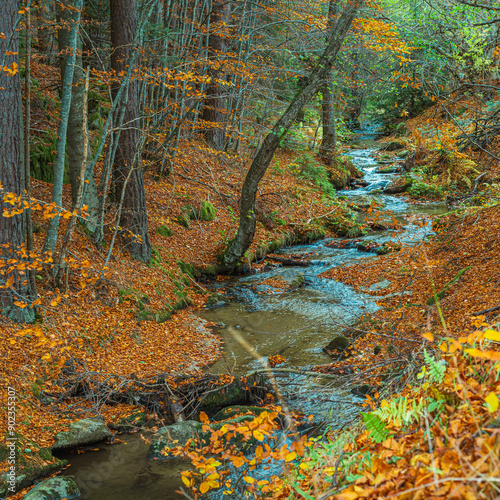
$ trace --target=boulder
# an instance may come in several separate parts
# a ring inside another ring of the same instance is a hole
[[[62,449],[75,447],[81,445],[105,440],[111,437],[111,433],[101,419],[95,418],[89,418],[77,421],[70,424],[70,429],[71,430],[59,433],[55,437],[55,441],[52,449]]]
[[[405,192],[412,186],[413,182],[412,178],[406,177],[397,177],[393,182],[386,187],[383,191],[384,194],[396,194]]]
[[[172,448],[178,446],[185,446],[190,439],[208,437],[203,435],[201,422],[189,420],[178,422],[172,425],[160,428],[156,434],[152,439],[148,454],[148,459],[162,459],[175,458],[169,453],[162,454],[162,450],[166,448]]]
[[[68,477],[55,477],[40,483],[31,490],[24,497],[25,500],[61,500],[66,499],[68,500],[80,497],[80,492],[74,480]]]
[[[332,340],[327,346],[323,348],[323,351],[331,356],[343,356],[345,352],[350,346],[350,339],[342,335],[339,335]]]
[[[14,492],[9,488],[13,488],[16,492],[32,485],[36,480],[50,475],[59,470],[67,464],[67,461],[58,459],[52,456],[50,450],[41,448],[34,442],[26,438],[21,435],[17,434],[16,450],[18,450],[16,460],[15,477],[8,474],[9,470],[0,474],[0,498],[3,498]],[[7,445],[0,445],[0,461],[6,460],[12,453],[11,447]]]
[[[406,148],[405,147],[405,146],[399,142],[395,141],[393,141],[383,148],[383,150],[389,152],[398,151]]]
[[[368,395],[373,395],[377,391],[377,387],[371,386],[367,384],[366,384],[355,386],[351,389],[351,393],[356,396],[364,398]]]

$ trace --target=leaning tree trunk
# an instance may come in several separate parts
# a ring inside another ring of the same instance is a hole
[[[334,107],[334,80],[332,72],[329,73],[327,80],[322,89],[322,106],[321,110],[322,132],[323,135],[320,147],[320,156],[326,164],[331,164],[335,152],[336,146],[335,112]],[[330,34],[334,28],[334,19],[337,14],[339,5],[339,0],[330,0],[328,16],[328,30]]]
[[[149,236],[140,143],[139,82],[136,78],[132,77],[127,90],[121,98],[117,114],[123,116],[122,129],[118,131],[118,145],[113,166],[113,187],[115,199],[121,205],[119,225],[123,228],[121,235],[129,251],[134,258],[147,262],[151,259],[151,246]],[[112,53],[111,64],[116,75],[125,75],[133,58],[134,42],[138,24],[136,0],[110,0]],[[117,96],[120,86],[119,82],[112,87],[113,99]]]
[[[258,185],[265,173],[282,139],[297,118],[304,105],[315,95],[330,73],[348,31],[364,0],[357,0],[347,7],[338,21],[333,32],[330,37],[326,48],[301,91],[300,90],[280,119],[263,141],[250,167],[243,185],[240,203],[240,220],[237,234],[221,257],[220,267],[222,272],[233,272],[242,261],[243,256],[251,244],[254,236],[256,223],[254,208]]]
[[[209,144],[218,150],[223,150],[226,141],[225,124],[227,120],[227,98],[223,95],[226,91],[220,81],[225,77],[218,65],[225,50],[225,39],[221,32],[223,28],[223,23],[228,20],[230,5],[226,0],[213,0],[212,5],[212,11],[210,17],[210,32],[208,43],[208,49],[209,67],[208,74],[210,78],[210,82],[206,90],[206,97],[203,109],[202,118],[206,125],[205,136]]]
[[[19,36],[13,25],[18,18],[19,2],[15,0],[4,0],[0,13],[0,32],[6,36],[0,36],[0,67],[5,69],[0,71],[0,183],[2,187],[0,191],[0,200],[4,193],[14,193],[19,197],[23,192],[22,174],[24,167],[21,161],[21,148],[22,148],[20,95],[21,91],[19,68]],[[0,203],[0,287],[0,312],[15,321],[22,322],[30,322],[34,320],[34,309],[29,307],[31,293],[26,270],[20,271],[16,264],[21,264],[21,248],[25,243],[25,233],[24,214],[18,214],[11,217],[2,216],[3,211],[14,208],[11,204]]]

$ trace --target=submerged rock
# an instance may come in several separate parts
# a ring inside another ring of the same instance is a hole
[[[68,500],[80,497],[80,492],[74,480],[68,477],[55,477],[40,483],[31,490],[28,494],[24,496],[24,500],[61,500],[66,499]]]
[[[327,346],[323,348],[323,351],[329,355],[336,357],[341,356],[345,356],[345,352],[349,347],[351,343],[350,339],[342,335],[339,335],[332,340]]]
[[[111,437],[111,433],[101,419],[88,418],[77,421],[70,424],[70,429],[71,430],[59,433],[55,437],[55,441],[52,449],[61,449],[75,447],[80,445],[102,441]]]

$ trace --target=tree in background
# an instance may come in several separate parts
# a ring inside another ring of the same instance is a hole
[[[24,185],[22,155],[22,139],[21,124],[22,114],[20,96],[21,90],[19,68],[19,35],[15,24],[18,20],[19,3],[15,0],[5,0],[0,11],[0,173],[1,195],[12,193],[20,197],[23,193]],[[31,322],[34,318],[34,309],[26,306],[31,294],[26,266],[15,266],[9,260],[19,261],[25,247],[25,214],[22,212],[11,216],[0,216],[0,309],[1,313],[18,322]],[[10,206],[6,203],[1,203],[2,211]]]
[[[130,253],[136,258],[145,262],[149,262],[151,255],[151,246],[149,236],[142,164],[142,153],[141,128],[139,104],[139,81],[135,78],[131,78],[127,88],[120,100],[118,113],[120,125],[114,140],[118,142],[113,168],[113,188],[115,200],[118,206],[119,219],[118,223],[122,229],[121,235]],[[118,80],[129,70],[129,66],[134,59],[134,54],[138,24],[137,4],[135,0],[110,0],[111,24],[111,42],[112,46],[111,67]],[[112,96],[116,99],[120,86],[119,80],[112,88]]]

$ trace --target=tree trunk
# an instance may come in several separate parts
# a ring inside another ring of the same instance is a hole
[[[21,87],[19,71],[19,34],[14,29],[14,24],[18,18],[19,4],[17,0],[4,0],[0,13],[0,33],[6,34],[6,38],[0,36],[0,66],[5,66],[12,69],[13,75],[4,70],[0,72],[0,182],[4,193],[11,192],[19,196],[23,193],[22,176],[24,166],[21,162],[21,150],[22,146],[20,97]],[[4,209],[12,209],[12,205],[0,203],[0,266],[2,270],[0,277],[0,312],[15,321],[22,322],[30,322],[34,320],[34,309],[28,306],[31,294],[27,271],[18,271],[15,264],[6,264],[9,259],[22,263],[18,253],[25,244],[25,226],[23,222],[24,214],[19,214],[12,217],[5,217],[1,215]],[[26,305],[19,307],[16,303]]]
[[[335,112],[334,107],[334,81],[333,74],[330,73],[325,84],[322,89],[322,114],[321,114],[323,138],[320,148],[320,156],[326,164],[331,164],[335,152],[336,146]],[[330,0],[328,16],[328,33],[330,35],[334,28],[335,23],[334,19],[337,14],[339,5],[339,0]]]
[[[243,185],[240,203],[240,220],[237,233],[233,241],[229,245],[221,259],[220,266],[222,272],[233,272],[238,266],[252,242],[255,231],[256,220],[254,211],[256,195],[259,183],[266,171],[280,142],[296,119],[304,105],[315,95],[330,73],[348,31],[364,0],[358,0],[349,4],[336,24],[335,28],[329,39],[327,46],[304,86],[297,94],[283,115],[263,141],[250,167]]]
[[[71,101],[71,106],[68,119],[68,127],[66,149],[71,187],[72,203],[72,209],[81,208],[76,206],[80,186],[82,181],[80,175],[82,160],[85,154],[84,149],[84,129],[87,125],[84,121],[84,72],[82,66],[82,47],[81,36],[77,38],[77,50],[74,68],[73,83],[73,89]],[[57,17],[61,26],[58,32],[58,40],[59,48],[61,81],[64,81],[69,51],[69,37],[72,24],[76,22],[76,12],[67,8],[73,5],[73,0],[65,0],[57,4]],[[97,190],[94,175],[86,169],[86,181],[83,199],[83,203],[89,207],[87,225],[88,229],[93,232],[95,228],[95,220],[98,201]],[[88,150],[86,157],[90,157]]]
[[[56,146],[56,158],[54,168],[54,180],[52,194],[52,202],[58,207],[62,206],[63,185],[66,153],[66,146],[68,127],[68,122],[70,114],[73,89],[73,80],[76,62],[76,58],[78,34],[78,26],[83,5],[83,0],[74,0],[73,6],[76,11],[71,22],[71,29],[67,46],[68,52],[64,74],[61,103],[60,119],[58,129],[58,136]],[[54,253],[57,242],[60,217],[58,214],[50,220],[46,238],[44,245],[44,250]],[[60,207],[55,209],[59,211]]]
[[[223,28],[222,23],[228,19],[230,8],[229,3],[225,0],[213,0],[212,5],[212,11],[210,17],[210,33],[208,43],[208,49],[209,67],[208,74],[210,78],[210,82],[206,90],[206,97],[201,118],[206,124],[207,128],[205,132],[205,136],[209,144],[218,150],[223,150],[226,141],[225,126],[227,118],[227,99],[224,95],[225,91],[223,86],[219,81],[225,78],[217,64],[225,50],[226,46],[224,36],[219,33]]]
[[[136,78],[132,78],[119,104],[118,115],[123,116],[123,127],[117,134],[118,145],[113,166],[113,188],[115,199],[118,203],[122,203],[121,214],[119,224],[123,229],[121,235],[129,251],[134,258],[146,262],[151,259],[151,247],[149,238],[140,142],[141,138],[139,111],[139,82]],[[118,75],[125,75],[133,55],[135,37],[138,24],[136,0],[110,0],[112,53],[111,60],[112,69]],[[117,96],[121,84],[117,83],[112,88],[113,99]]]

